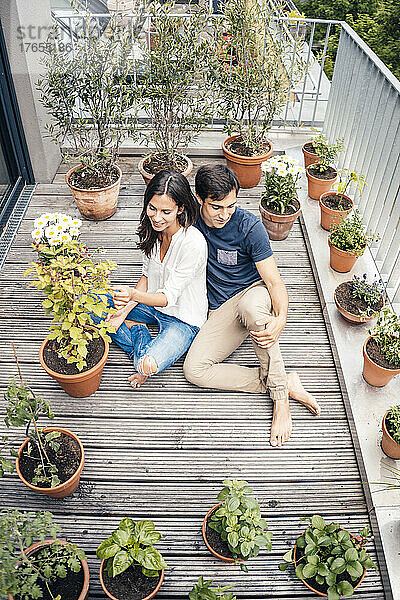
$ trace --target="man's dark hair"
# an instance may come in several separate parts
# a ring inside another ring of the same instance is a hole
[[[235,190],[237,195],[240,189],[239,181],[236,175],[231,169],[224,165],[220,164],[213,165],[205,165],[199,168],[195,178],[195,189],[196,193],[204,203],[207,197],[217,201],[222,200],[233,190]]]

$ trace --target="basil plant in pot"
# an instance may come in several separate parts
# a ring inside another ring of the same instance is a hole
[[[74,52],[61,50],[56,38],[62,39],[59,25],[55,24],[51,43],[47,44],[43,59],[45,71],[37,83],[41,102],[47,110],[50,120],[46,127],[48,136],[56,143],[65,147],[61,151],[66,162],[79,162],[66,175],[66,182],[82,215],[89,219],[100,220],[110,218],[116,209],[122,173],[117,163],[123,139],[136,137],[135,97],[136,91],[130,83],[133,70],[132,45],[130,28],[120,27],[116,16],[111,16],[106,35],[100,35],[98,29],[89,12],[85,12],[82,21],[71,18],[72,24],[81,23],[81,27],[75,29]],[[81,3],[71,0],[72,6],[82,15]]]
[[[244,562],[249,559],[258,555],[261,549],[266,548],[269,552],[272,548],[271,539],[273,534],[267,531],[267,522],[261,516],[260,507],[256,499],[251,497],[252,491],[247,482],[234,479],[222,481],[224,486],[217,498],[221,501],[209,510],[203,521],[202,531],[204,542],[211,553],[222,561],[233,563],[238,563],[244,572],[249,572]]]
[[[265,190],[261,198],[259,209],[263,223],[271,240],[281,240],[286,239],[294,223],[301,211],[301,205],[297,195],[297,184],[304,169],[298,165],[297,161],[287,156],[275,156],[262,163],[261,168],[265,175]]]
[[[22,512],[10,508],[0,512],[0,589],[1,597],[22,600],[35,600],[42,597],[47,598],[67,600],[85,600],[89,587],[89,571],[84,552],[74,544],[56,538],[61,529],[53,520],[53,515],[47,511],[29,512]],[[32,543],[35,539],[40,541]]]
[[[313,143],[318,159],[318,161],[306,167],[306,175],[308,182],[308,194],[310,198],[319,200],[322,194],[328,192],[337,178],[338,173],[334,165],[337,159],[338,154],[344,150],[344,146],[342,138],[336,140],[332,143],[328,143],[328,140],[322,135],[318,144],[315,139]]]
[[[114,312],[109,308],[106,294],[110,289],[109,277],[112,270],[116,268],[116,262],[105,260],[96,263],[93,258],[97,251],[90,252],[86,245],[75,239],[63,242],[48,243],[46,236],[50,234],[45,227],[40,238],[35,238],[33,246],[37,253],[37,261],[31,261],[23,276],[33,275],[34,280],[30,284],[47,296],[42,304],[46,314],[53,316],[49,334],[42,344],[39,355],[42,366],[50,376],[57,380],[67,393],[75,397],[87,397],[99,388],[103,368],[107,359],[110,339],[108,333],[116,331],[107,321],[95,322],[91,315],[101,316],[107,312]]]
[[[224,3],[221,27],[229,34],[231,47],[235,57],[235,65],[232,59],[229,68],[221,68],[216,71],[216,77],[218,88],[218,110],[220,118],[225,120],[225,131],[229,136],[223,143],[222,147],[227,163],[237,174],[242,188],[250,188],[256,186],[261,178],[261,164],[271,156],[273,151],[272,143],[267,138],[274,118],[284,106],[291,86],[303,79],[307,68],[301,53],[303,43],[290,37],[290,43],[282,25],[276,23],[273,10],[265,0],[249,4],[246,0],[228,0]]]
[[[279,565],[280,571],[285,571],[290,565],[294,564],[296,576],[312,591],[320,596],[327,596],[328,600],[339,600],[343,596],[352,596],[364,578],[367,569],[376,567],[364,547],[369,538],[369,527],[360,530],[358,536],[353,535],[336,523],[326,524],[325,520],[319,514],[301,519],[311,523],[296,541],[295,547],[287,552],[284,556],[284,562]]]
[[[349,215],[353,208],[354,204],[353,200],[346,194],[351,184],[355,185],[357,191],[361,194],[365,184],[365,179],[364,175],[347,169],[344,169],[339,172],[340,181],[333,184],[336,189],[335,191],[329,191],[321,194],[319,200],[321,215],[321,227],[329,231],[332,224],[339,222]]]
[[[150,599],[157,593],[161,586],[164,576],[164,569],[169,568],[161,554],[153,545],[161,539],[161,534],[156,530],[153,521],[147,520],[134,522],[131,518],[126,517],[121,520],[118,527],[111,536],[103,541],[97,549],[96,554],[102,561],[100,567],[100,581],[103,589],[108,597],[113,599],[126,598],[124,592],[127,588],[131,591],[129,597],[133,600]]]
[[[364,343],[363,352],[364,361],[363,372],[363,376],[367,383],[376,387],[382,387],[391,381],[394,377],[400,373],[400,319],[396,313],[386,305],[381,311],[374,326],[367,331],[370,335]]]
[[[382,421],[382,429],[383,433],[382,442],[382,450],[391,458],[396,459],[400,459],[400,405],[397,405],[390,408],[385,414]]]
[[[363,255],[368,244],[380,238],[378,235],[366,230],[360,212],[356,209],[352,215],[340,222],[331,225],[328,243],[330,250],[330,264],[331,268],[338,272],[349,272],[354,265],[358,257]]]
[[[362,277],[354,275],[352,280],[343,282],[337,286],[334,292],[334,297],[335,303],[340,313],[344,319],[352,323],[361,323],[373,319],[379,312],[385,304],[385,287],[381,278],[379,281],[375,279],[370,284],[367,280],[367,275],[365,272]]]
[[[217,63],[217,47],[207,25],[211,16],[201,3],[197,6],[193,6],[190,15],[179,17],[171,15],[171,5],[155,2],[150,5],[150,11],[152,43],[145,55],[145,67],[140,75],[138,88],[141,98],[141,105],[149,121],[149,126],[141,131],[147,143],[156,150],[139,161],[138,168],[146,183],[159,171],[165,169],[173,169],[188,176],[193,168],[193,164],[188,157],[182,154],[182,148],[187,147],[211,121],[212,115],[211,88],[211,73]]]

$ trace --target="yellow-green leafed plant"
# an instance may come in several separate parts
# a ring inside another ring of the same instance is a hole
[[[104,340],[111,341],[108,333],[116,330],[104,320],[97,324],[91,315],[100,317],[106,312],[112,312],[108,306],[106,292],[110,290],[109,278],[111,271],[117,267],[114,261],[106,260],[95,263],[92,256],[101,250],[90,252],[86,245],[75,239],[62,244],[62,253],[44,259],[37,246],[33,246],[38,252],[38,259],[30,263],[23,277],[33,273],[34,280],[30,285],[35,287],[47,296],[42,304],[46,313],[52,316],[49,339],[56,340],[59,357],[65,358],[68,363],[75,363],[79,372],[85,368],[89,341],[100,337]]]

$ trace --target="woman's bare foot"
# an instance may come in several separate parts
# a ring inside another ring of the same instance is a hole
[[[275,447],[279,447],[287,441],[289,440],[292,430],[292,422],[289,404],[289,398],[281,400],[276,400],[274,403],[273,419],[271,427],[270,442],[271,446]]]
[[[125,306],[117,310],[115,314],[110,315],[107,319],[107,322],[111,325],[117,330],[122,324],[125,320],[128,315],[131,311],[138,303],[134,301],[129,301]]]
[[[288,375],[288,386],[289,396],[302,404],[307,408],[315,415],[320,415],[321,409],[314,397],[310,393],[306,391],[302,384],[299,376],[297,372],[290,372]]]
[[[128,377],[128,381],[130,382],[131,386],[135,388],[139,388],[143,383],[145,383],[148,377],[139,373],[135,373]]]
[[[125,319],[125,323],[129,329],[133,326],[136,325],[141,325],[145,326],[145,324],[140,322],[138,322],[131,320]]]

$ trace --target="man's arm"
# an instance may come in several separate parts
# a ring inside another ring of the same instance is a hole
[[[280,275],[273,256],[254,263],[262,279],[266,285],[271,298],[273,315],[267,318],[262,322],[257,322],[260,326],[265,325],[265,329],[250,332],[252,338],[261,348],[268,348],[277,342],[286,324],[289,300],[286,287]]]

